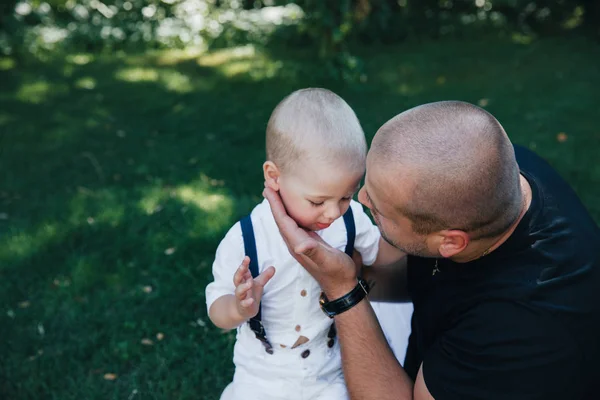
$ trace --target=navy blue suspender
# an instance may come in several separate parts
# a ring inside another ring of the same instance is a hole
[[[245,253],[250,259],[249,269],[253,278],[258,277],[259,273],[257,251],[255,237],[250,215],[249,215],[240,220],[245,251]],[[259,339],[263,344],[267,353],[272,354],[273,352],[272,346],[266,337],[266,333],[261,320],[261,307],[259,304],[259,309],[257,315],[249,320],[250,327],[255,334],[257,339]]]
[[[343,217],[346,229],[347,235],[347,240],[346,244],[345,253],[351,257],[352,257],[354,249],[355,238],[356,234],[355,223],[351,207],[349,207],[347,211]]]
[[[257,252],[254,231],[250,215],[248,215],[240,220],[241,227],[244,245],[245,253],[250,259],[249,269],[253,278],[258,277],[259,273]],[[265,330],[261,320],[261,308],[259,305],[259,310],[256,316],[250,319],[248,323],[250,327],[255,334],[257,339],[261,341],[264,346],[266,353],[273,354],[273,348],[266,336]],[[352,257],[354,249],[354,245],[356,234],[355,223],[353,213],[350,206],[343,217],[347,234],[347,240],[345,249],[345,253]]]

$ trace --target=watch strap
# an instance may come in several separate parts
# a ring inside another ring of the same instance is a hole
[[[357,284],[352,290],[345,295],[335,300],[329,301],[323,291],[321,294],[319,303],[323,312],[331,318],[344,312],[350,309],[356,305],[368,295],[370,289],[368,283],[363,279],[359,277]]]

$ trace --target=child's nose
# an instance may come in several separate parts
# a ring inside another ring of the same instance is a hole
[[[325,212],[324,215],[326,218],[331,220],[335,220],[341,216],[341,210],[338,204],[332,204],[327,207]]]

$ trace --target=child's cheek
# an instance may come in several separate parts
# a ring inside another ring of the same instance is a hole
[[[311,227],[315,222],[314,214],[315,216],[315,211],[307,207],[297,207],[288,209],[288,213],[295,221],[298,225],[306,229],[312,229]]]

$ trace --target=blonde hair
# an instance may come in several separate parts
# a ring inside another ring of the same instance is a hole
[[[329,90],[318,88],[308,88],[293,92],[282,100],[276,107],[272,113],[267,126],[266,135],[266,148],[267,160],[274,162],[281,171],[288,170],[298,161],[336,162],[342,161],[352,168],[365,168],[367,146],[363,130],[353,110],[342,98]]]

